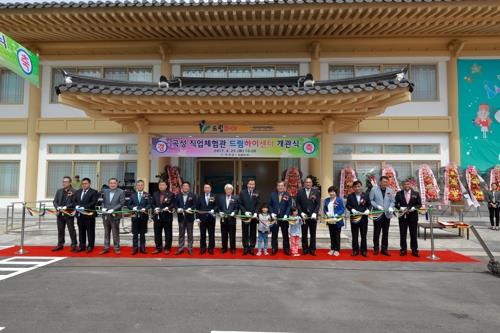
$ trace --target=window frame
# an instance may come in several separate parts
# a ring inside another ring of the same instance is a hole
[[[17,159],[11,159],[13,160],[6,159],[8,160],[0,160],[0,164],[9,163],[16,163],[18,168],[17,190],[15,195],[3,195],[0,191],[0,198],[4,199],[11,198],[18,198],[20,194],[20,188],[19,190],[21,178],[21,160]]]
[[[206,75],[207,68],[225,68],[226,76],[222,78],[229,78],[229,72],[231,68],[246,67],[250,69],[250,78],[262,78],[260,77],[254,77],[253,74],[254,68],[263,67],[272,67],[275,75],[271,78],[277,78],[276,74],[279,69],[288,68],[296,68],[298,77],[300,74],[300,64],[298,63],[281,64],[267,63],[245,63],[237,64],[239,63],[224,64],[220,64],[215,63],[211,64],[182,64],[180,69],[181,77],[186,69],[202,70],[203,74],[202,78],[213,78]],[[216,78],[221,78],[220,76]]]
[[[24,105],[25,97],[25,88],[26,80],[25,80],[16,73],[7,68],[3,67],[0,67],[0,77],[2,76],[3,72],[10,72],[14,74],[20,78],[22,82],[21,94],[21,98],[20,102],[16,103],[12,103],[2,102],[1,98],[0,101],[0,105],[3,106],[15,106]]]

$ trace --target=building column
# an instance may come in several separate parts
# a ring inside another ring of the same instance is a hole
[[[309,71],[313,76],[314,80],[320,80],[320,71],[321,73],[320,66],[320,42],[314,42],[310,44],[310,62]],[[313,176],[317,177],[319,182],[322,183],[322,180],[320,176],[321,170],[321,147],[320,150],[320,157],[316,159],[317,158],[309,158],[309,174]],[[322,139],[320,136],[320,147],[321,145]]]
[[[144,119],[136,122],[138,130],[137,134],[138,138],[137,144],[138,146],[137,172],[136,180],[143,180],[145,184],[145,191],[148,191],[150,178],[150,141],[147,123]]]
[[[41,88],[37,87],[25,80],[25,84],[29,84],[28,116],[27,123],[27,135],[26,158],[25,188],[24,201],[30,203],[36,202],[37,198],[38,170],[40,136],[37,130],[37,122],[41,115]],[[42,65],[39,69],[40,82],[42,82]]]
[[[171,49],[169,45],[165,43],[160,45],[160,49],[161,65],[160,75],[165,75],[169,79],[172,75],[171,53]],[[158,174],[161,174],[164,170],[165,166],[171,164],[170,157],[160,157],[157,159],[157,163]]]
[[[333,138],[334,134],[333,129],[334,122],[330,120],[325,121],[325,122],[323,131],[320,138],[320,157],[321,167],[320,176],[321,192],[322,198],[328,197],[328,192],[327,190],[329,186],[333,185]]]
[[[451,131],[449,134],[449,140],[450,162],[453,163],[460,164],[461,160],[460,141],[459,114],[458,116],[458,74],[457,61],[465,42],[458,40],[452,40],[448,46],[450,53],[450,58],[447,64],[447,76],[448,98],[448,114],[451,118]]]

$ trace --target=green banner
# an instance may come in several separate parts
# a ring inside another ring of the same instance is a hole
[[[11,38],[1,32],[0,33],[0,66],[4,66],[16,73],[23,78],[26,79],[39,88],[39,57],[21,45]]]
[[[461,59],[458,61],[459,113],[461,156],[461,166],[465,168],[471,165],[476,166],[479,170],[484,171],[500,163],[500,59]]]

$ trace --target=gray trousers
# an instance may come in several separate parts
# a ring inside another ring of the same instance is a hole
[[[110,245],[110,235],[112,231],[113,237],[113,241],[115,251],[116,250],[120,249],[120,237],[119,233],[120,223],[120,217],[116,216],[116,217],[108,215],[103,217],[104,233],[104,249],[109,249]]]
[[[184,249],[185,243],[185,235],[187,229],[188,241],[188,248],[191,249],[193,248],[193,228],[194,222],[192,221],[180,221],[178,222],[179,228],[179,249]]]

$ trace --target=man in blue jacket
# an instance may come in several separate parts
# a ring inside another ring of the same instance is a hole
[[[132,210],[134,214],[132,217],[132,223],[133,245],[132,254],[135,255],[139,251],[142,253],[146,254],[146,246],[145,233],[147,232],[147,228],[149,217],[149,213],[148,211],[151,207],[152,203],[152,199],[148,193],[144,191],[144,183],[141,179],[136,182],[136,191],[131,196],[127,207]]]
[[[280,218],[287,219],[290,214],[292,202],[290,194],[285,191],[285,186],[283,181],[277,182],[277,190],[271,194],[269,205],[271,216],[273,220],[282,219]],[[288,229],[289,225],[288,221],[277,220],[279,221],[271,226],[272,237],[271,241],[272,249],[272,255],[276,255],[278,251],[278,234],[280,227],[283,240],[283,250],[286,255],[290,255],[289,234]]]

